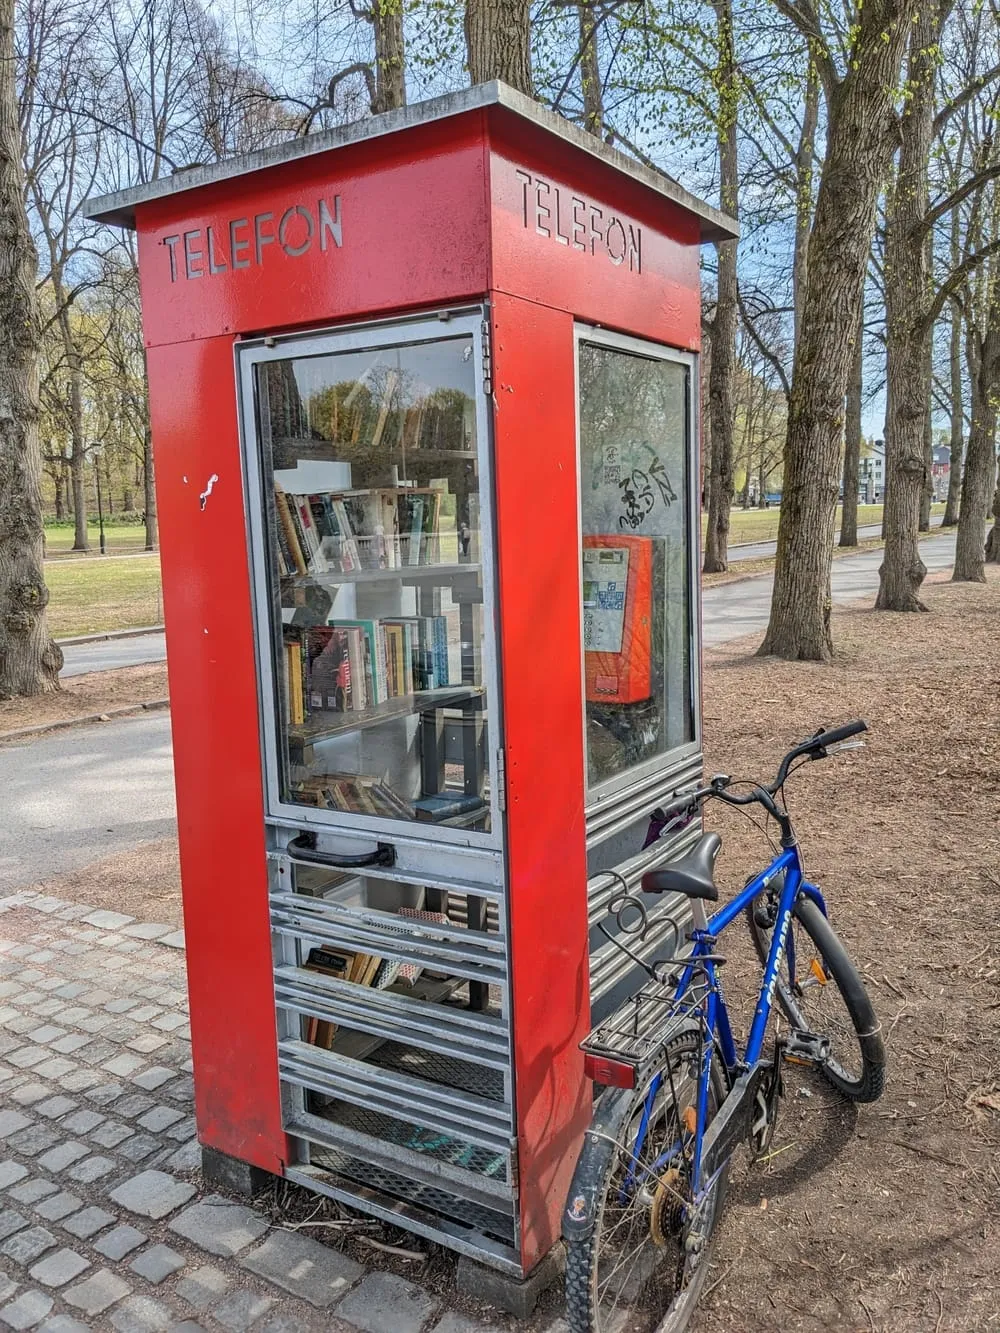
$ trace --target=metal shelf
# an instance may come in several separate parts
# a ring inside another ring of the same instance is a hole
[[[305,968],[281,965],[275,969],[276,1004],[281,1008],[396,1042],[404,1032],[409,1046],[505,1071],[509,1063],[509,1031],[505,1019],[450,1004],[424,1001],[397,990],[379,989],[330,978]]]
[[[287,736],[290,743],[299,746],[313,744],[337,735],[366,729],[384,722],[450,707],[460,707],[483,698],[486,693],[482,687],[455,686],[416,692],[391,699],[370,709],[345,712],[320,725],[288,726]]]
[[[405,565],[389,568],[365,569],[342,572],[332,571],[316,572],[310,571],[305,574],[290,574],[282,577],[282,582],[292,584],[311,581],[320,584],[331,584],[337,586],[350,583],[379,582],[400,580],[409,587],[428,580],[444,583],[461,575],[480,574],[482,565],[472,562]]]
[[[514,1132],[513,1111],[510,1105],[388,1069],[327,1052],[297,1039],[284,1039],[278,1046],[280,1076],[287,1082],[360,1107],[368,1111],[394,1117],[405,1107],[407,1119],[424,1129],[433,1130],[498,1154],[508,1153]]]
[[[272,929],[278,934],[310,944],[329,945],[412,963],[422,968],[506,989],[506,945],[503,937],[444,924],[423,922],[389,913],[371,911],[359,912],[327,901],[288,894],[274,894],[271,900]]]

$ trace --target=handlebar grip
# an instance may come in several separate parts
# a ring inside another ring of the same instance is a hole
[[[819,748],[825,748],[836,744],[858,734],[868,730],[865,720],[859,719],[821,733],[813,739],[812,744]]]

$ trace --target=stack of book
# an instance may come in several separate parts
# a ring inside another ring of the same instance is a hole
[[[414,806],[394,791],[385,779],[374,775],[339,773],[334,772],[306,778],[294,785],[297,802],[345,812],[411,819],[415,817]]]
[[[360,490],[299,495],[285,492],[275,481],[277,556],[281,576],[398,569],[439,563],[442,489],[407,487]]]
[[[420,976],[422,969],[419,965],[392,959],[384,959],[364,953],[317,947],[311,950],[305,965],[307,969],[341,980],[379,990],[386,989],[394,984],[412,987]],[[312,1016],[306,1023],[306,1040],[325,1049],[331,1049],[336,1031],[336,1024]],[[401,907],[398,916],[448,926],[450,921],[445,913],[406,907]]]
[[[402,617],[336,622],[304,629],[284,627],[285,680],[287,715],[292,725],[302,725],[313,714],[366,712],[389,700],[422,691],[444,688],[450,684],[446,616]]]

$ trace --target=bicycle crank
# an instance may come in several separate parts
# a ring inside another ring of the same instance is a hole
[[[773,1138],[777,1122],[779,1098],[784,1095],[784,1086],[781,1071],[784,1052],[784,1042],[777,1042],[774,1062],[767,1076],[758,1086],[754,1099],[749,1134],[750,1147],[755,1158],[759,1159],[767,1153]]]

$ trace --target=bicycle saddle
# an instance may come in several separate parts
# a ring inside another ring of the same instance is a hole
[[[714,881],[714,864],[721,847],[721,837],[716,833],[704,833],[690,853],[662,867],[646,872],[641,878],[641,889],[647,893],[679,893],[690,898],[717,901],[719,896],[718,888]]]

